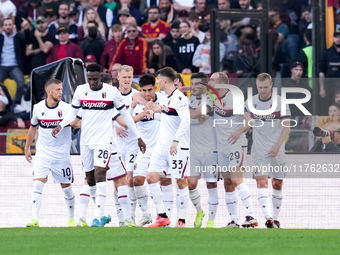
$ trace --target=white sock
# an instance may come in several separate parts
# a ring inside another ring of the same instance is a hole
[[[131,210],[131,217],[135,217],[136,206],[137,200],[135,192],[134,187],[128,187],[129,193],[130,203],[131,207],[130,212]]]
[[[86,214],[88,205],[90,198],[90,187],[87,185],[83,185],[82,188],[79,198],[79,217],[82,221],[86,221]]]
[[[262,210],[264,214],[266,219],[272,218],[270,207],[270,202],[268,193],[268,189],[266,188],[258,188],[258,200]]]
[[[42,201],[42,192],[44,185],[44,183],[38,180],[34,180],[33,184],[34,184],[32,195],[32,219],[38,220],[39,222],[39,212]]]
[[[214,221],[216,216],[218,206],[219,202],[218,197],[218,191],[217,186],[216,188],[208,189],[209,196],[208,200],[209,210],[209,221]]]
[[[193,190],[189,190],[189,193],[190,199],[195,207],[197,212],[203,211],[202,210],[200,199],[200,194],[198,188],[197,188]]]
[[[239,195],[241,199],[246,210],[246,216],[250,216],[254,217],[252,202],[252,197],[250,192],[246,184],[243,182],[236,187],[239,193]]]
[[[68,216],[69,220],[74,220],[74,210],[75,200],[75,196],[74,194],[71,186],[69,186],[65,188],[62,188],[63,191],[65,196],[65,200],[68,210]]]
[[[93,186],[89,186],[90,188],[90,196],[92,199],[94,203],[95,205],[96,203],[96,199],[95,201],[96,195],[96,190],[97,186],[95,185]]]
[[[272,197],[273,211],[273,219],[276,220],[278,219],[278,217],[282,204],[283,195],[282,194],[282,190],[279,190],[273,189]]]
[[[117,216],[119,220],[119,222],[123,222],[124,224],[124,218],[121,206],[118,200],[118,191],[114,191],[114,197],[115,203],[117,214]]]
[[[146,187],[143,183],[143,185],[134,187],[135,191],[135,192],[139,206],[143,214],[143,216],[149,216],[148,203],[148,196]],[[163,192],[164,194],[164,191]]]
[[[233,221],[236,223],[238,223],[238,219],[237,210],[238,199],[236,191],[232,191],[234,192],[225,192],[225,200],[229,213],[232,222]]]
[[[189,198],[189,191],[188,187],[186,187],[182,189],[179,189],[179,194],[178,198],[179,202],[179,215],[178,219],[185,219],[186,217],[187,210]]]
[[[163,192],[163,202],[166,212],[167,215],[170,219],[173,205],[173,197],[172,184],[171,184],[167,186],[161,186],[161,188]]]
[[[127,185],[123,185],[123,186],[118,187],[118,201],[121,207],[124,219],[124,221],[132,222],[131,215],[131,209],[129,195],[129,190]]]
[[[157,213],[158,214],[165,213],[164,205],[162,199],[163,197],[159,182],[154,183],[150,184],[149,183],[150,195],[156,207]]]
[[[95,218],[99,220],[99,222],[101,218],[104,214],[104,209],[106,197],[106,189],[107,185],[106,182],[97,182],[96,185],[97,186],[96,193],[96,203]]]

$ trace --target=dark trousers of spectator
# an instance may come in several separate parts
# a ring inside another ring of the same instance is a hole
[[[3,82],[6,78],[10,77],[11,79],[15,80],[17,84],[17,88],[15,97],[13,101],[13,103],[14,105],[19,104],[21,103],[21,99],[23,94],[24,82],[24,76],[21,70],[18,66],[0,66],[0,81]]]

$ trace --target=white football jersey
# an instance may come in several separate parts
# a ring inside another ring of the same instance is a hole
[[[187,98],[176,88],[172,93],[172,94],[167,97],[163,104],[162,109],[160,130],[159,137],[157,142],[157,146],[164,147],[170,147],[174,140],[179,141],[179,148],[189,148],[189,140],[190,120],[190,116]]]
[[[72,102],[72,106],[76,108],[82,108],[82,128],[80,144],[85,145],[108,144],[112,139],[112,120],[114,107],[118,110],[122,109],[125,106],[121,95],[117,88],[103,82],[102,88],[94,92],[90,87],[88,83],[77,86]]]
[[[36,142],[36,156],[38,157],[57,160],[68,160],[70,157],[71,135],[71,127],[69,126],[65,127],[58,135],[55,139],[51,134],[52,129],[58,126],[59,124],[71,109],[70,105],[62,101],[61,100],[55,108],[51,108],[46,105],[46,100],[41,100],[38,104],[34,105],[31,122],[32,126],[39,126],[39,135]]]
[[[233,98],[232,94],[229,90],[225,95],[221,97],[221,103],[216,97],[216,104],[211,100],[207,100],[208,104],[208,107],[214,111],[215,129],[217,140],[217,145],[218,151],[222,151],[224,148],[228,148],[230,143],[227,140],[230,135],[238,129],[244,126],[243,123],[242,115],[233,115]],[[247,145],[245,134],[246,133],[242,133],[238,138],[237,142],[243,146]]]
[[[146,147],[149,152],[156,144],[159,136],[159,130],[160,126],[161,114],[157,113],[155,113],[153,119],[148,119],[150,118],[145,117],[140,121],[136,123],[137,128],[143,140],[146,144]],[[156,92],[156,98],[154,102],[154,103],[158,104],[163,105],[163,102],[166,100],[167,96],[162,93],[160,93]],[[138,103],[134,110],[133,115],[134,116],[138,115],[139,114],[144,111],[145,107],[145,105],[139,104]]]
[[[130,149],[134,150],[138,147],[137,138],[133,133],[129,132],[128,131],[128,136],[123,138],[117,136],[117,142],[121,150],[128,150],[126,149],[132,150]],[[134,111],[132,110],[134,109],[130,109],[130,107],[132,103],[132,94],[138,92],[138,90],[131,88],[130,92],[126,94],[121,93],[122,98],[126,108],[128,112]],[[121,127],[123,126],[119,125],[116,121],[115,126]],[[131,148],[131,144],[135,144],[134,148]]]
[[[281,120],[285,118],[290,118],[290,111],[288,105],[285,113],[281,113],[281,98],[282,97],[278,96],[278,102],[276,110],[272,113],[268,115],[258,115],[251,112],[248,107],[248,101],[246,101],[245,107],[247,111],[255,122],[253,125],[253,138],[252,153],[254,152],[260,154],[267,154],[268,152],[275,144],[278,141],[284,127],[281,124]],[[272,104],[272,97],[265,101],[261,100],[258,94],[252,97],[253,101],[253,106],[258,110],[267,110],[271,108]],[[280,153],[284,153],[285,142],[280,146]],[[285,125],[289,125],[291,123],[284,123]],[[260,125],[262,127],[256,127]]]
[[[208,153],[212,151],[216,150],[216,140],[215,131],[213,127],[213,111],[209,111],[209,118],[202,122],[200,122],[196,119],[191,119],[190,132],[190,147],[191,153]],[[195,110],[201,107],[202,103],[202,100],[191,94],[190,100],[190,104],[189,109]]]

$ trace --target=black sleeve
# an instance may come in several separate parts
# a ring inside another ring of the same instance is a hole
[[[314,145],[311,149],[310,152],[322,152],[322,145],[323,145],[321,141],[319,140],[317,140]]]
[[[340,149],[333,141],[329,143],[326,145],[326,147],[325,151],[328,152],[340,153]]]

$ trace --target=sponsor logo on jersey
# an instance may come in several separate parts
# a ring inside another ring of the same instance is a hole
[[[63,119],[54,120],[42,119],[44,120],[39,120],[39,123],[40,127],[45,128],[53,128],[57,127],[62,120]]]
[[[81,100],[81,105],[83,109],[100,110],[112,109],[113,107],[113,101],[107,101],[89,100]]]
[[[173,108],[163,105],[162,108],[162,112],[168,115],[173,115],[178,116],[178,115],[177,111]]]
[[[251,117],[254,119],[268,120],[273,119],[280,119],[280,111],[279,111],[266,115],[261,115],[255,114],[251,112],[250,113]]]

